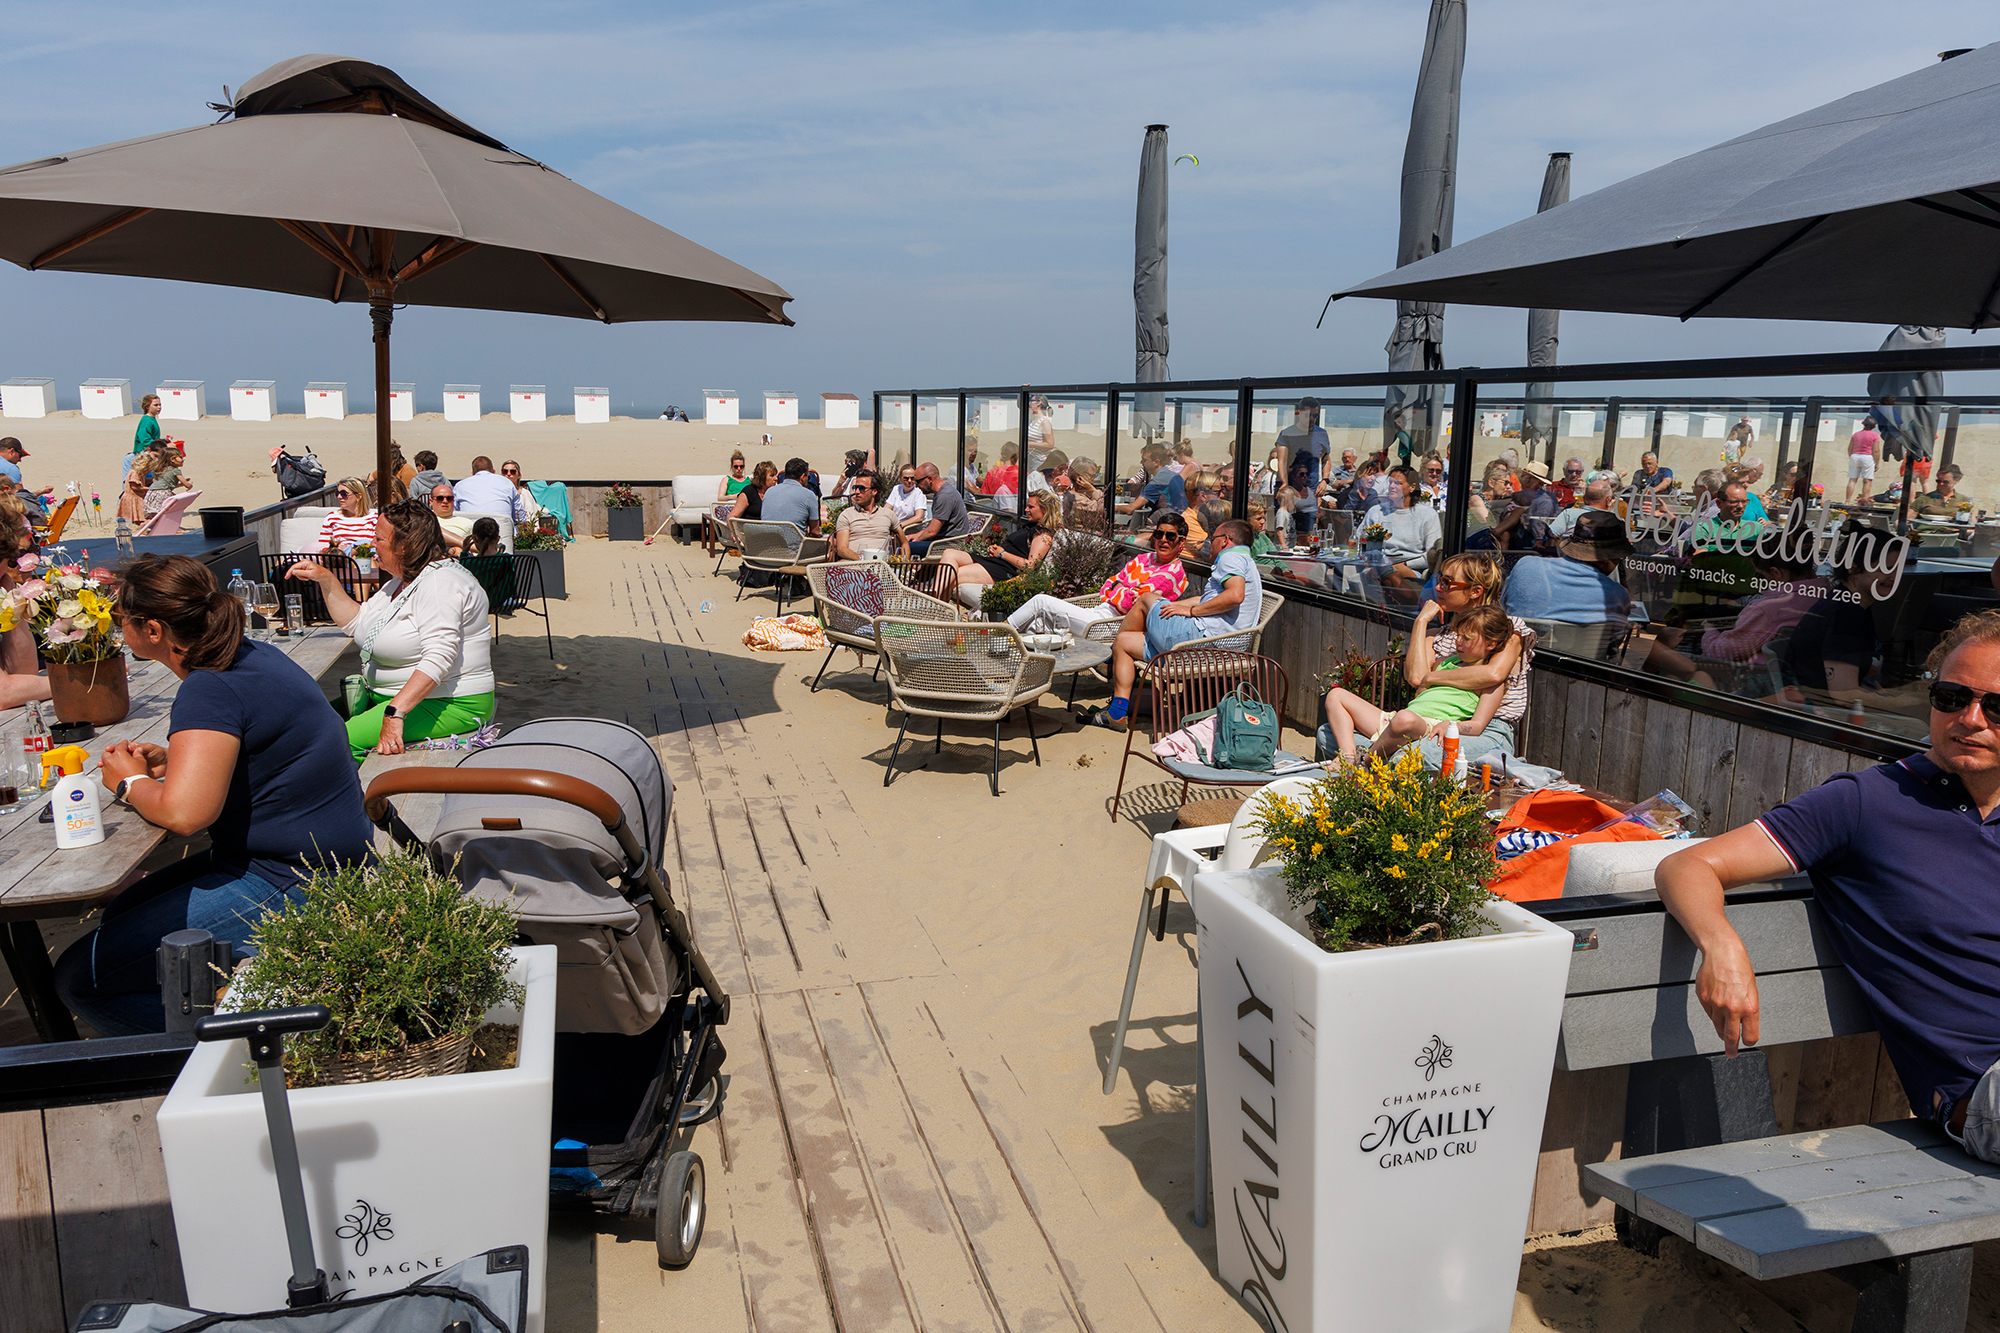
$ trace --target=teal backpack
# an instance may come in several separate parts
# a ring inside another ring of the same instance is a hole
[[[1233,692],[1222,699],[1214,711],[1215,725],[1214,740],[1207,762],[1214,768],[1268,773],[1273,767],[1280,740],[1280,726],[1277,708],[1261,701],[1249,684],[1239,684]]]

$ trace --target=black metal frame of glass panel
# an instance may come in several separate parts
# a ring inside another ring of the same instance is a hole
[[[1240,520],[1247,512],[1251,412],[1258,394],[1351,388],[1378,391],[1392,385],[1437,385],[1449,390],[1451,420],[1448,453],[1452,476],[1468,480],[1483,386],[1538,383],[1567,384],[1718,380],[1900,373],[2000,371],[2000,347],[1965,347],[1913,351],[1828,353],[1419,371],[1171,381],[1154,383],[1108,382],[876,391],[878,458],[881,401],[888,397],[956,396],[960,402],[958,471],[963,483],[965,408],[968,397],[1017,397],[1020,405],[1020,466],[1025,469],[1030,395],[1104,395],[1107,402],[1105,484],[1116,486],[1117,407],[1124,393],[1159,393],[1183,402],[1199,395],[1229,394],[1238,409],[1234,448],[1240,475],[1230,494],[1231,515]],[[1886,758],[1900,757],[1913,747],[1903,739],[1854,725],[1844,725],[1743,697],[1702,690],[1609,663],[1559,654],[1569,674],[1751,724],[1772,732]],[[1867,406],[1868,399],[1833,395],[1706,395],[1696,392],[1673,396],[1537,397],[1534,404],[1558,406],[1566,401],[1604,405],[1606,420],[1598,466],[1613,466],[1621,411],[1628,406],[1655,411],[1655,438],[1660,408],[1694,403],[1782,408],[1785,418],[1781,446],[1789,450],[1792,415],[1800,412],[1798,495],[1809,495],[1821,416],[1827,406]],[[1445,554],[1463,551],[1471,486],[1459,483],[1449,489],[1442,524]],[[1398,613],[1327,590],[1326,600],[1344,613],[1400,625]],[[1940,406],[2000,406],[2000,396],[1945,395]],[[1951,410],[1939,454],[1941,468],[1955,447],[1960,410]],[[1912,459],[1906,459],[1898,526],[1906,527]],[[1511,407],[1526,404],[1525,397],[1493,395],[1484,401]],[[1015,497],[1015,516],[1023,518],[1027,486],[1020,485]],[[1380,399],[1352,399],[1356,406],[1380,406]],[[1929,401],[1917,396],[1903,401],[1917,406]]]

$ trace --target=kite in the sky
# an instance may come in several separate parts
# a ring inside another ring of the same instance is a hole
[[[1188,161],[1198,166],[1199,162],[1198,158],[1191,154],[1183,154],[1176,158],[1173,165],[1177,165],[1181,161]]]

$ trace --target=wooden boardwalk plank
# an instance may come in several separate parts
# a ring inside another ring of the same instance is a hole
[[[47,1133],[49,1182],[62,1265],[67,1322],[73,1323],[92,1300],[155,1300],[184,1303],[185,1293],[155,1118],[162,1097],[150,1098],[47,1109],[43,1113]]]
[[[826,1285],[843,1330],[915,1329],[921,1323],[916,1303],[896,1263],[884,1220],[874,1197],[803,992],[760,996],[766,1047],[796,1165],[804,1187],[808,1219],[822,1254]]]
[[[0,1255],[5,1255],[6,1291],[0,1302],[0,1333],[42,1333],[68,1325],[65,1315],[42,1111],[36,1110],[0,1112]]]

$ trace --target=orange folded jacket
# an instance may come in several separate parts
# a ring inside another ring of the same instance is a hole
[[[1578,844],[1659,840],[1658,832],[1637,823],[1617,823],[1593,833],[1586,831],[1619,817],[1621,812],[1582,793],[1538,791],[1519,799],[1495,829],[1495,836],[1522,829],[1574,835],[1503,863],[1501,872],[1486,887],[1508,901],[1525,902],[1561,897],[1571,848]]]

